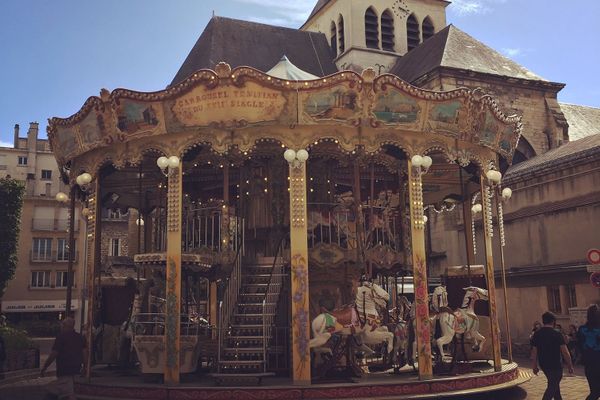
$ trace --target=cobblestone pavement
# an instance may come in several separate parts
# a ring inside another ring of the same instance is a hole
[[[465,397],[462,397],[466,400],[520,400],[524,399],[533,400],[541,400],[547,385],[547,380],[541,371],[538,376],[534,376],[530,381],[518,387],[506,390]],[[567,376],[566,371],[561,384],[561,393],[564,400],[584,400],[589,393],[589,388],[583,371],[583,367],[576,366],[574,376]],[[531,362],[525,359],[516,360],[522,369],[532,373],[532,371],[529,367]]]

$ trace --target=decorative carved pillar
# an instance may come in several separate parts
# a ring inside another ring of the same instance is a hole
[[[98,176],[92,184],[88,199],[88,208],[90,211],[87,222],[87,229],[86,233],[87,245],[87,257],[86,261],[87,275],[87,327],[85,332],[86,338],[88,355],[86,369],[86,376],[88,383],[91,379],[91,366],[93,350],[95,346],[93,346],[93,339],[94,317],[96,306],[96,264],[100,263],[101,226],[101,209],[98,200],[100,196],[100,179]]]
[[[309,339],[310,341],[308,255],[307,215],[306,166],[306,162],[295,160],[289,165],[290,187],[290,238],[292,282],[291,286],[292,302],[292,320],[293,378],[294,384],[310,384],[311,380]]]
[[[502,366],[501,362],[500,343],[499,337],[500,337],[499,323],[497,314],[493,255],[492,248],[493,227],[492,220],[493,192],[491,187],[486,182],[486,178],[483,174],[481,177],[481,183],[483,222],[483,229],[485,246],[486,264],[486,279],[488,288],[490,321],[491,325],[491,336],[494,366],[495,371],[501,371]]]
[[[166,332],[165,336],[166,360],[164,379],[165,384],[172,385],[179,383],[180,335],[181,284],[181,269],[182,239],[181,223],[182,207],[182,163],[177,168],[169,168],[167,203],[167,246],[166,287]]]
[[[419,168],[413,168],[410,160],[408,161],[409,179],[409,193],[411,222],[410,226],[411,232],[412,256],[416,312],[416,334],[418,358],[419,375],[419,379],[423,380],[432,378],[431,343],[431,325],[429,317],[428,292],[427,270],[426,265],[424,208],[423,201],[421,172]]]

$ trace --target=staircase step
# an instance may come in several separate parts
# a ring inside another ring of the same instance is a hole
[[[243,314],[236,314],[238,313],[232,315],[235,317],[239,317],[238,318],[242,317],[251,318],[261,318],[264,316],[274,316],[277,314],[273,313],[265,313]]]
[[[262,307],[263,303],[262,302],[260,303],[238,303],[238,306],[245,307]],[[266,306],[275,305],[278,303],[268,302],[270,303],[265,303]]]
[[[262,365],[264,362],[264,360],[222,360],[221,359],[220,364],[225,365],[229,365],[233,366],[242,365],[246,366],[249,365]]]
[[[262,336],[253,336],[235,335],[231,335],[233,336],[229,336],[225,339],[232,340],[253,340],[257,341],[259,340],[263,340],[264,337]]]
[[[234,351],[247,352],[257,351],[261,352],[264,350],[263,347],[227,347],[223,349],[226,351],[236,352]]]

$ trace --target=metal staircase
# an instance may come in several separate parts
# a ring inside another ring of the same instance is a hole
[[[276,258],[261,258],[255,263],[243,267],[236,265],[226,286],[224,299],[219,303],[219,333],[218,372],[212,375],[217,384],[230,383],[260,383],[262,378],[274,375],[269,369],[269,355],[272,351],[275,319],[281,291],[287,277],[283,260]]]

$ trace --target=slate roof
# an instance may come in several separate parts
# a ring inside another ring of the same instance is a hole
[[[590,157],[595,157],[600,160],[600,134],[594,134],[581,139],[566,143],[559,147],[508,168],[505,178],[507,182],[526,174],[532,174],[536,172],[550,167],[554,168],[560,165],[574,160],[583,161]]]
[[[596,108],[572,104],[560,103],[560,107],[567,120],[569,127],[569,138],[572,142],[591,135],[600,134],[600,108]]]
[[[422,76],[440,67],[450,68],[473,71],[493,75],[537,81],[547,81],[511,60],[462,31],[451,24],[399,59],[390,72],[409,82],[413,82]]]
[[[324,7],[333,0],[318,0],[317,4],[316,4],[307,20],[307,22],[315,15]]]
[[[262,71],[267,71],[280,61],[282,56],[286,55],[291,62],[299,68],[311,74],[321,77],[337,72],[334,62],[334,55],[324,34],[239,20],[221,17],[213,17],[208,24],[172,81],[171,85],[179,83],[196,71],[205,68],[214,68],[216,64],[222,61],[227,62],[233,68],[240,66],[250,66]]]

